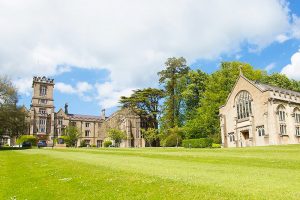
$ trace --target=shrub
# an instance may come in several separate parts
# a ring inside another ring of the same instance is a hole
[[[94,144],[92,145],[90,146],[92,147],[96,147],[96,145]]]
[[[212,146],[212,148],[221,148],[221,144],[219,144],[213,143]]]
[[[25,142],[30,142],[32,146],[36,146],[38,139],[37,137],[30,135],[25,135],[21,136],[21,137],[17,139],[17,144],[21,144]]]
[[[87,145],[85,140],[81,140],[80,143],[80,147],[86,147]]]
[[[191,139],[183,140],[182,145],[183,147],[188,148],[203,148],[212,147],[213,139],[209,138],[201,138],[197,139]]]
[[[113,144],[112,143],[111,141],[110,141],[104,141],[104,147],[108,147]]]
[[[9,144],[4,144],[4,147],[10,147]]]
[[[162,140],[161,141],[161,146],[166,147],[173,147],[180,146],[182,141],[181,137],[175,134],[170,134],[172,135],[169,135],[165,138]]]

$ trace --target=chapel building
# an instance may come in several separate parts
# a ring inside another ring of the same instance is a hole
[[[220,108],[220,122],[222,142],[222,147],[240,147],[263,146],[272,145],[295,144],[300,144],[300,93],[249,80],[241,73],[236,83],[228,97],[225,105]]]

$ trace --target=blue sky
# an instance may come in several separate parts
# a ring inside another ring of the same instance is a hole
[[[292,78],[300,80],[300,1],[256,0],[250,1],[230,0],[221,2],[213,0],[200,2],[195,0],[185,1],[167,0],[162,2],[157,0],[150,1],[146,0],[142,1],[135,0],[128,2],[117,0],[109,1],[103,0],[95,1],[91,0],[88,5],[79,0],[51,1],[41,1],[33,0],[14,2],[6,0],[0,0],[0,24],[2,28],[0,35],[0,66],[1,74],[10,76],[19,90],[20,96],[19,104],[23,104],[30,108],[32,75],[47,76],[55,79],[55,102],[56,110],[63,107],[65,102],[69,103],[70,112],[75,113],[99,115],[101,109],[105,108],[109,114],[118,109],[117,101],[121,95],[129,95],[132,89],[148,87],[157,87],[157,72],[163,69],[165,60],[169,57],[176,56],[182,56],[186,58],[193,69],[199,68],[207,73],[211,73],[218,69],[220,62],[237,60],[249,63],[256,68],[267,69],[269,73],[278,72],[283,73]]]

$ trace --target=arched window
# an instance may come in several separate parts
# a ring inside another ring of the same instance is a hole
[[[293,115],[294,113],[295,123],[300,123],[300,112],[299,108],[295,108],[294,111]]]
[[[279,106],[278,107],[278,111],[279,121],[284,122],[285,122],[286,116],[285,107],[281,105]]]
[[[237,118],[240,119],[244,119],[250,117],[250,116],[252,113],[252,98],[249,92],[245,91],[241,91],[236,97],[235,103],[236,101],[237,114]]]

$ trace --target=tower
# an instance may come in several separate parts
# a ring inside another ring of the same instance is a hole
[[[54,84],[54,80],[44,77],[33,77],[33,84],[32,82],[33,94],[31,104],[30,113],[31,119],[30,130],[30,134],[38,136],[39,139],[47,140],[51,140],[54,134],[54,103],[53,94]]]

